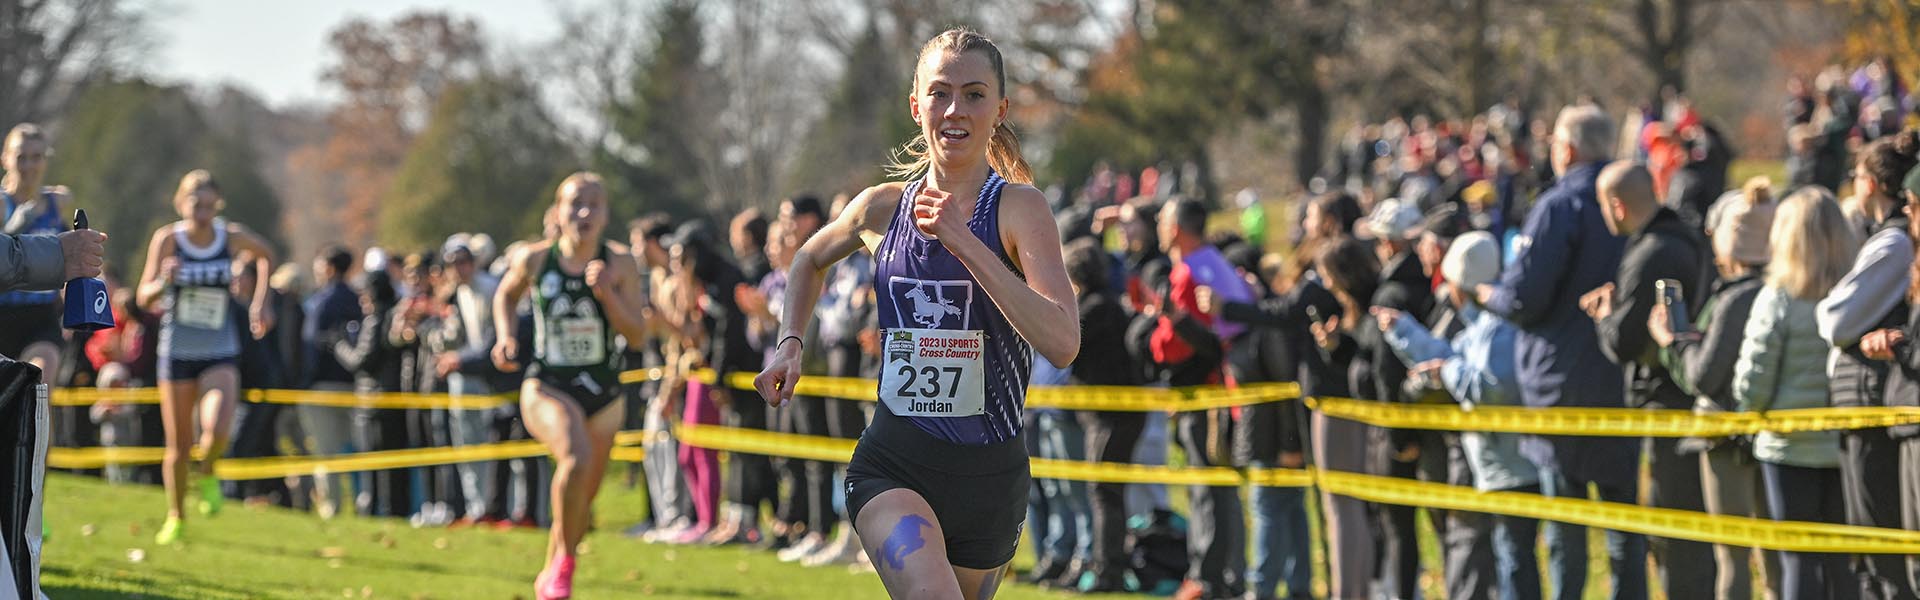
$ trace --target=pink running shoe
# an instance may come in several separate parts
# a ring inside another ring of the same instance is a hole
[[[572,582],[575,566],[575,558],[570,556],[564,556],[555,560],[536,580],[536,597],[540,600],[565,600],[571,597]]]

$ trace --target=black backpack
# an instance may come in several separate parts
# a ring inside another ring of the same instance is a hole
[[[1126,546],[1129,555],[1130,571],[1138,585],[1132,591],[1168,597],[1178,589],[1186,575],[1189,566],[1187,544],[1188,523],[1184,517],[1167,510],[1155,509],[1151,513],[1136,515],[1128,519],[1128,535]]]

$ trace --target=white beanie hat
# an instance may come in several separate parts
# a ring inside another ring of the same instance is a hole
[[[1364,222],[1365,231],[1371,234],[1375,239],[1404,240],[1414,233],[1424,218],[1417,205],[1411,202],[1397,199],[1389,199],[1380,203],[1367,218]]]
[[[1479,285],[1493,282],[1499,275],[1501,264],[1501,253],[1498,243],[1491,234],[1481,231],[1475,231],[1460,236],[1454,240],[1441,263],[1440,269],[1443,276],[1448,282],[1459,288],[1469,290]]]

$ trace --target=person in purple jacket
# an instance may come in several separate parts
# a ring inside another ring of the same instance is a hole
[[[1063,263],[1061,242],[1043,194],[1029,184],[1031,172],[1006,121],[1009,109],[1001,53],[989,38],[958,28],[936,36],[920,50],[909,106],[921,134],[905,148],[906,161],[893,170],[910,181],[879,184],[860,193],[842,214],[808,240],[794,258],[775,355],[755,381],[759,394],[777,407],[792,399],[801,374],[803,339],[823,282],[822,270],[865,245],[873,251],[882,359],[876,415],[857,445],[845,478],[848,511],[889,594],[897,598],[991,598],[1003,579],[1021,533],[1030,475],[1020,421],[1034,353],[1059,366],[1073,363],[1080,346],[1078,308]]]
[[[1551,136],[1551,164],[1559,179],[1537,199],[1515,241],[1515,259],[1498,282],[1476,287],[1481,306],[1519,327],[1515,342],[1522,404],[1531,407],[1625,407],[1624,381],[1616,369],[1595,367],[1612,364],[1601,349],[1593,321],[1581,310],[1580,297],[1614,280],[1626,241],[1608,230],[1596,194],[1596,179],[1613,153],[1615,130],[1612,120],[1596,105],[1575,105],[1561,110]],[[1522,438],[1522,452],[1539,467],[1542,488],[1548,495],[1587,498],[1588,483],[1597,484],[1605,501],[1632,503],[1638,498],[1639,439],[1560,436],[1529,436]],[[1546,530],[1550,553],[1549,576],[1557,598],[1581,599],[1585,585],[1587,547],[1584,528],[1556,522]],[[1607,542],[1615,599],[1646,598],[1647,592],[1644,536],[1609,530]]]

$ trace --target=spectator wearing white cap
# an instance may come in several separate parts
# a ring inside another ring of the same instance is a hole
[[[496,243],[492,237],[484,232],[470,234],[466,244],[475,257],[476,264],[484,268],[492,263],[499,255]]]
[[[1412,367],[1412,374],[1423,386],[1441,389],[1468,410],[1477,405],[1519,405],[1521,397],[1514,352],[1515,326],[1478,305],[1470,290],[1498,279],[1501,262],[1500,246],[1490,233],[1473,231],[1455,239],[1439,266],[1446,281],[1445,295],[1457,310],[1464,327],[1450,341],[1441,339],[1403,311],[1377,307],[1372,312],[1399,362]],[[1477,490],[1537,492],[1538,474],[1535,465],[1519,452],[1519,435],[1506,433],[1462,432],[1461,441]],[[1499,556],[1498,585],[1504,598],[1538,598],[1542,592],[1533,544],[1539,525],[1535,519],[1495,515],[1494,552]]]
[[[1424,215],[1412,199],[1389,199],[1377,205],[1362,225],[1362,230],[1373,237],[1375,255],[1382,266],[1379,283],[1368,305],[1421,316],[1429,314],[1434,300],[1431,283],[1413,249]],[[1380,568],[1390,597],[1414,598],[1419,558],[1415,525],[1417,508],[1383,504],[1378,512],[1382,543]],[[1373,428],[1369,441],[1369,469],[1375,474],[1408,478],[1417,478],[1421,449],[1419,431]],[[1378,400],[1390,402],[1412,402],[1418,400],[1403,393],[1408,367],[1395,358],[1390,347],[1371,336],[1362,336],[1360,351],[1371,353],[1370,365]]]
[[[1770,258],[1770,231],[1778,204],[1772,200],[1771,185],[1765,178],[1757,178],[1717,202],[1707,215],[1718,278],[1692,326],[1671,327],[1673,317],[1663,305],[1654,307],[1647,322],[1652,340],[1662,348],[1660,359],[1680,388],[1694,398],[1695,411],[1728,411],[1737,408],[1730,387],[1751,309],[1764,284],[1761,277]],[[1687,441],[1679,446],[1683,453],[1699,453],[1703,496],[1708,513],[1763,518],[1764,502],[1758,465],[1749,457],[1747,445],[1730,438]],[[1715,544],[1714,551],[1717,565],[1716,598],[1752,598],[1748,548]],[[1774,596],[1779,594],[1779,574],[1772,551],[1761,565]]]

